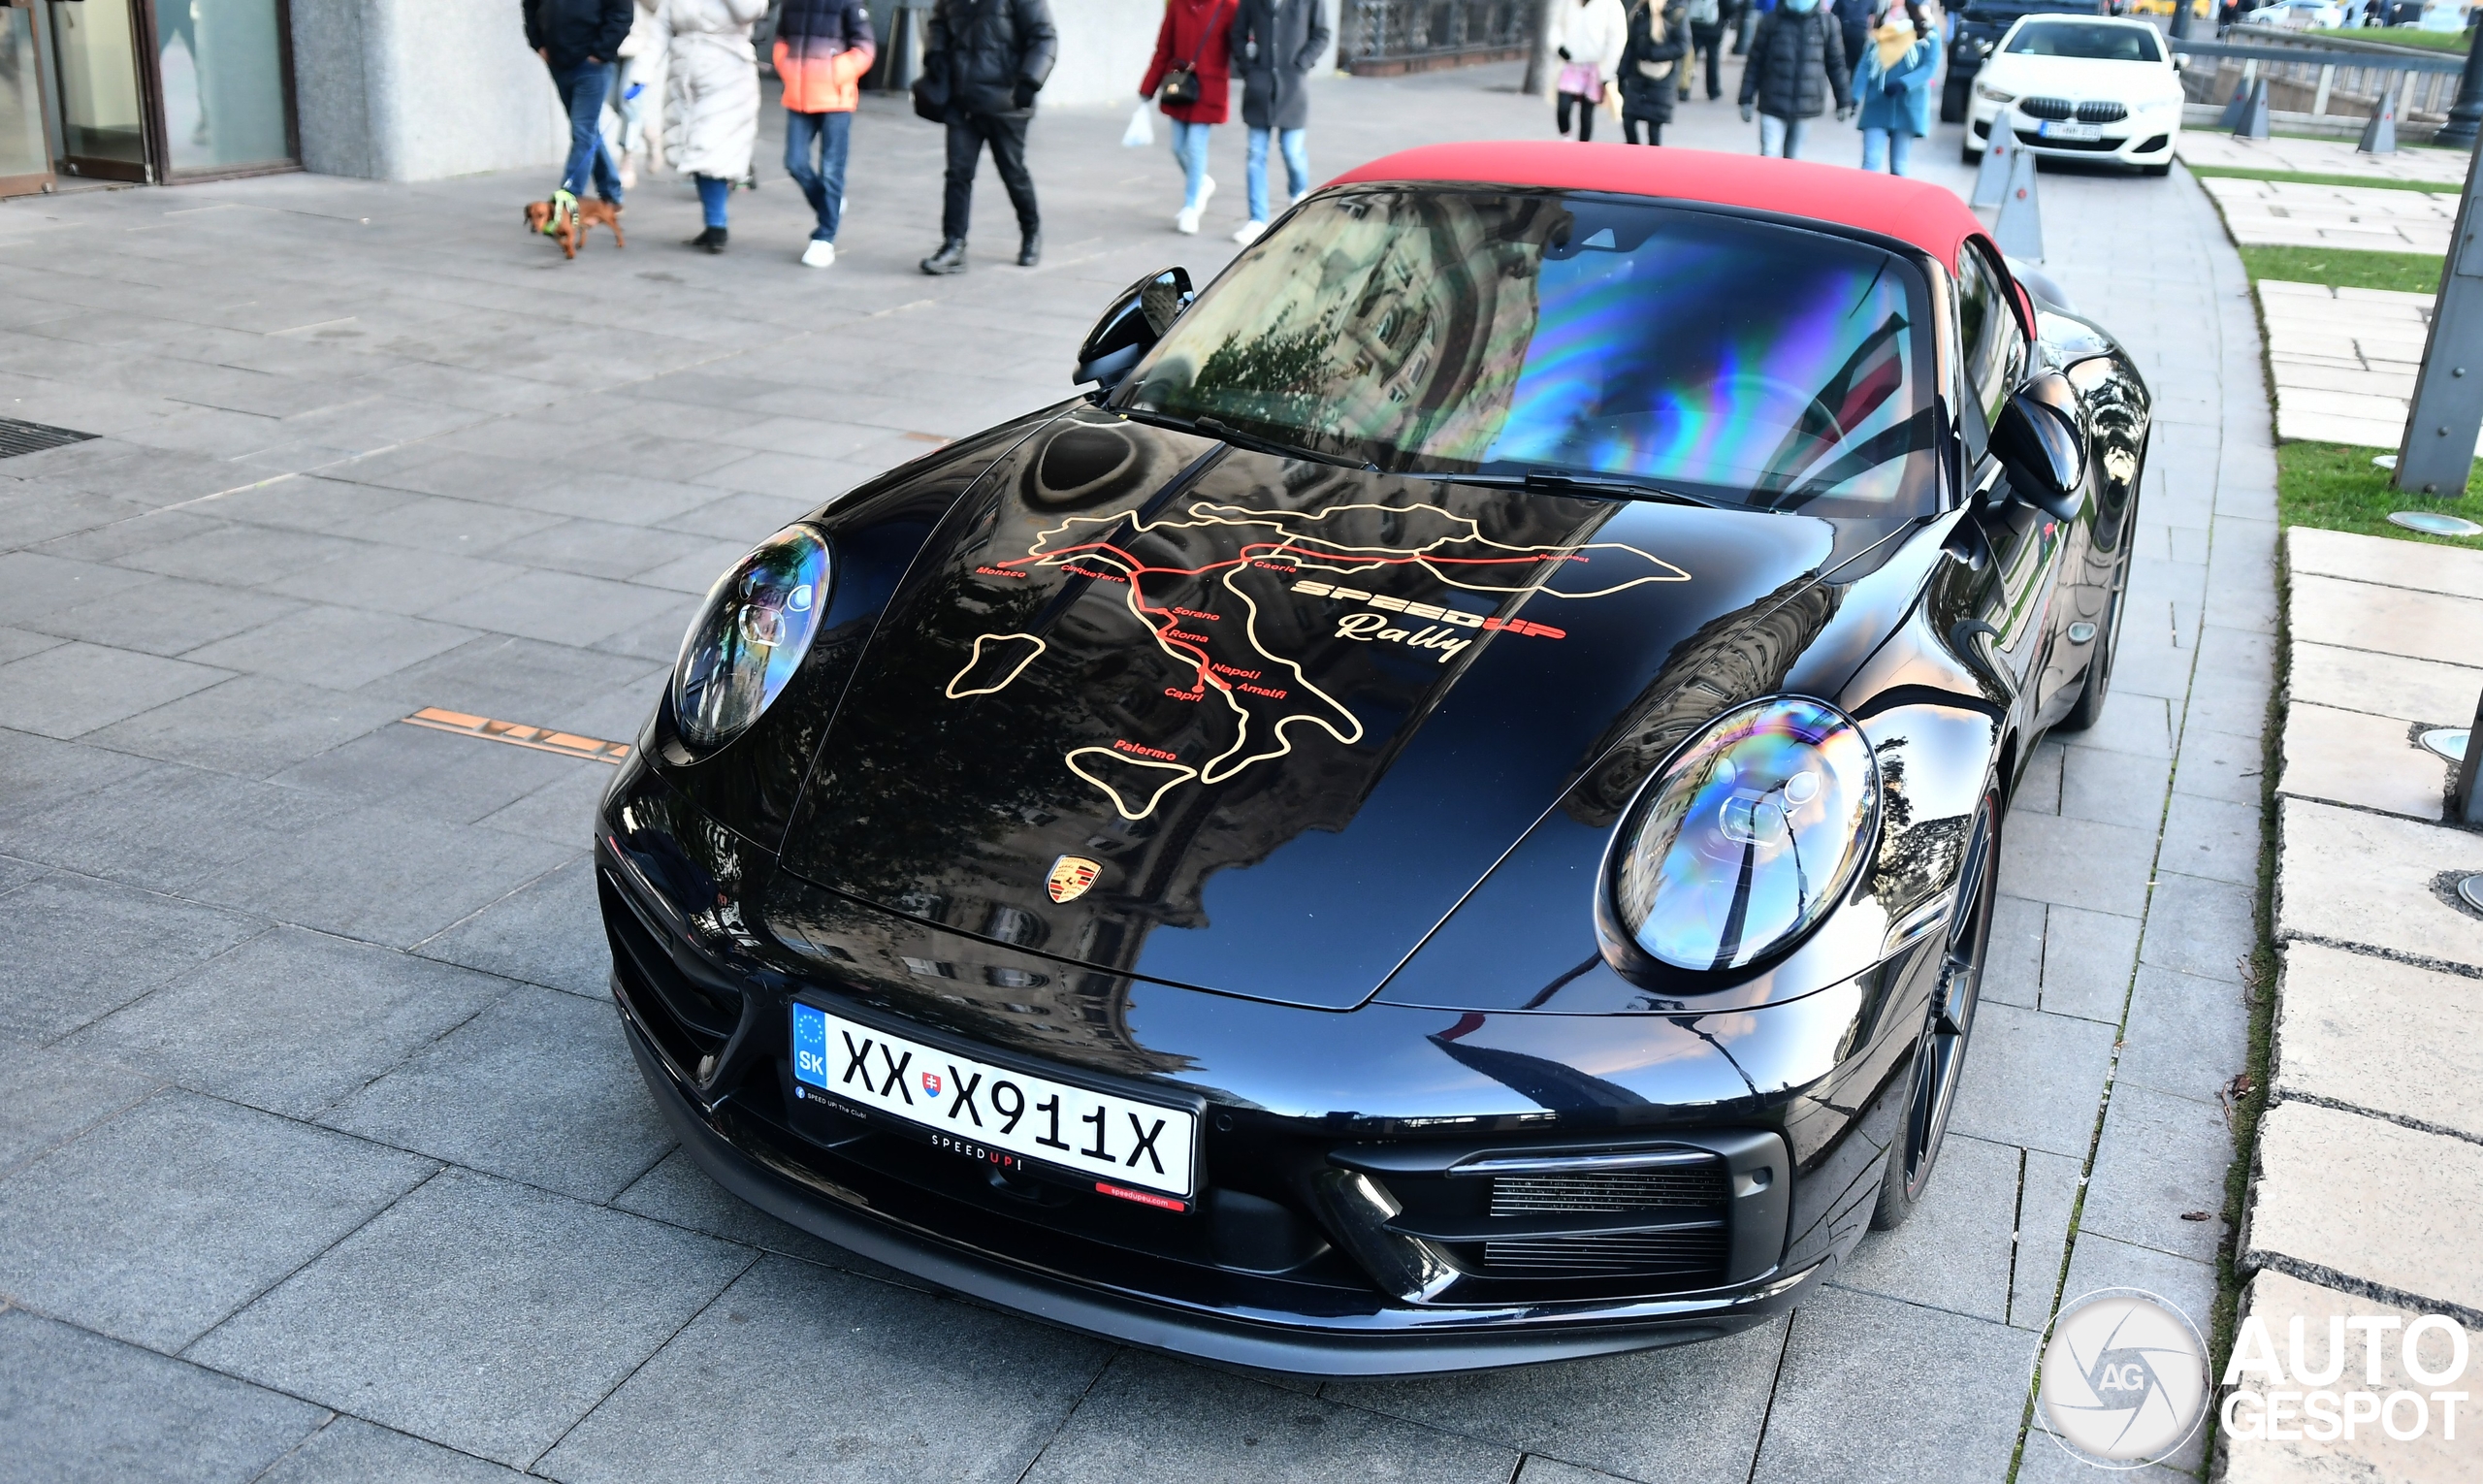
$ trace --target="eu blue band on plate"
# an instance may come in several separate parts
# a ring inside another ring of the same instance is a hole
[[[828,1086],[826,1055],[827,1021],[822,1011],[796,1002],[792,1007],[793,1065],[796,1080],[824,1089]]]

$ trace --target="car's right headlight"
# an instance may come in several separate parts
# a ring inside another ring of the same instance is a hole
[[[2001,104],[2013,103],[2016,94],[2012,92],[1983,84],[1978,84],[1975,90],[1978,96],[1986,101]]]
[[[1717,718],[1681,749],[1633,804],[1615,840],[1610,903],[1619,926],[1646,952],[1663,963],[1702,972],[1739,969],[1792,946],[1841,901],[1868,855],[1877,826],[1880,786],[1875,756],[1857,726],[1825,702],[1800,697],[1774,697],[1746,705]]]
[[[818,627],[831,586],[832,563],[826,542],[808,527],[795,525],[779,532],[740,561],[716,583],[685,637],[672,679],[672,708],[683,738],[696,748],[717,747],[749,727],[782,691],[800,663]]]

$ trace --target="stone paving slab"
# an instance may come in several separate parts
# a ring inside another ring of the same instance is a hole
[[[2236,139],[2224,130],[2187,129],[2177,138],[2177,154],[2186,162],[2223,168],[2370,177],[2452,184],[2464,181],[2469,157],[2462,150],[2407,147],[2386,155],[2364,154],[2352,141],[2305,139],[2279,136],[2262,140]]]
[[[2474,1478],[2476,1452],[2472,1414],[2467,1405],[2458,1408],[2456,1438],[2443,1435],[2436,1408],[2420,1438],[2394,1439],[2384,1428],[2365,1420],[2352,1433],[2325,1441],[2307,1438],[2236,1440],[2225,1449],[2223,1484],[2294,1484],[2298,1481],[2389,1480],[2394,1484],[2450,1484]],[[2332,1360],[2326,1348],[2331,1318],[2390,1317],[2407,1325],[2421,1313],[2311,1283],[2283,1273],[2269,1271],[2254,1275],[2243,1291],[2240,1314],[2258,1318],[2266,1327],[2291,1375],[2289,1338],[2298,1323],[2306,1331],[2305,1360],[2324,1371]],[[2370,1351],[2357,1330],[2346,1330],[2346,1361],[2334,1388],[2342,1391],[2369,1389],[2382,1396],[2404,1389],[2422,1395],[2434,1389],[2406,1371],[2398,1330],[2381,1336],[2378,1376],[2370,1375]],[[2443,1334],[2426,1333],[2416,1352],[2426,1371],[2436,1374],[2449,1369],[2451,1341]],[[2244,1374],[2238,1387],[2259,1399],[2241,1412],[2262,1415],[2272,1386],[2262,1371]],[[2286,1430],[2300,1434],[2302,1420],[2298,1412]]]
[[[2238,1260],[2246,1272],[2271,1268],[2366,1297],[2421,1301],[2483,1329],[2483,1224],[2474,1223],[2463,1198],[2483,1186],[2483,1145],[2303,1102],[2274,1103],[2261,1119],[2255,1168]]]
[[[2230,177],[2203,177],[2201,183],[2219,208],[2237,243],[2348,247],[2358,250],[2437,253],[2446,251],[2460,197],[2451,193]]]
[[[2460,726],[2470,722],[2483,695],[2483,666],[2470,667],[2297,640],[2292,646],[2288,688],[2295,700],[2431,726]]]
[[[2444,802],[2451,771],[2447,760],[2418,744],[2413,727],[2392,718],[2370,716],[2299,701],[2288,710],[2278,789],[2285,793],[2435,822],[2444,818]]]
[[[2355,947],[2415,961],[2460,966],[2465,972],[2483,972],[2483,922],[2451,901],[2457,876],[2483,872],[2483,834],[2288,797],[2279,802],[2280,855],[2276,886],[2276,937]]]
[[[2430,593],[2483,599],[2483,552],[2433,543],[2414,543],[2297,526],[2288,532],[2286,551],[2289,570]]]
[[[2255,285],[2267,329],[2269,368],[2274,378],[2278,436],[2392,449],[2399,447],[2426,343],[2433,295],[2262,280]],[[2362,194],[2446,200],[2404,191],[2374,191]],[[2256,183],[2210,179],[2209,186]],[[2365,244],[2408,251],[2402,244]]]
[[[2274,1095],[2359,1109],[2483,1143],[2483,981],[2306,943],[2283,947],[2273,1081]]]
[[[2475,658],[2475,637],[2483,632],[2483,599],[2303,574],[2294,578],[2291,586],[2292,630],[2306,640],[2449,663],[2464,663]]]

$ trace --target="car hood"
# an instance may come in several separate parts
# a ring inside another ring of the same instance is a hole
[[[2156,64],[2003,53],[1984,63],[1983,84],[2018,93],[2144,104],[2181,95],[2177,75]]]
[[[1361,1003],[1598,758],[1632,740],[1658,692],[1693,692],[1705,658],[1788,643],[1757,621],[1888,525],[1478,487],[1268,457],[1086,408],[1065,415],[1013,451],[950,512],[897,588],[827,729],[781,847],[786,868],[837,892],[1059,962],[1282,1003],[1342,1010]],[[974,1002],[1008,999],[1012,984],[929,959],[910,967],[935,991]]]

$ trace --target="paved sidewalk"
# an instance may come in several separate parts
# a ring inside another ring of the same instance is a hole
[[[2266,330],[2269,364],[2274,382],[2277,435],[2282,438],[2325,441],[2395,450],[2400,447],[2427,340],[2434,295],[2261,279],[2256,286]]]
[[[2275,137],[2263,140],[2238,140],[2225,131],[2192,126],[2184,130],[2176,148],[2179,158],[2192,165],[2311,174],[2364,175],[2371,177],[2454,184],[2464,180],[2469,155],[2454,149],[2407,146],[2386,155],[2362,154],[2354,142]]]
[[[673,245],[696,226],[687,188],[667,179],[633,195],[627,252],[598,237],[573,265],[518,230],[516,205],[546,182],[504,176],[401,188],[302,176],[0,206],[0,412],[105,435],[0,466],[0,1453],[19,1476],[317,1480],[364,1477],[1060,1479],[2004,1480],[2084,1474],[2023,1420],[2035,1341],[2060,1295],[2136,1284],[2208,1318],[2222,1196],[2231,1148],[2216,1091],[2242,1065],[2262,721],[2272,675],[2273,472],[2249,298],[2207,198],[2190,182],[2046,170],[2053,272],[2133,344],[2158,400],[2113,703],[2095,732],[2044,746],[2010,823],[1988,997],[1939,1178],[1911,1227],[1874,1241],[1798,1313],[1721,1344],[1451,1379],[1326,1386],[1195,1368],[933,1296],[725,1198],[673,1148],[624,1051],[608,1002],[583,834],[604,765],[399,724],[428,705],[626,741],[651,705],[698,592],[735,553],[822,498],[936,441],[1064,396],[1073,348],[1112,291],[1171,261],[1209,274],[1232,246],[1172,234],[1172,163],[1115,146],[1125,110],[1044,116],[1034,130],[1050,256],[1033,274],[1000,266],[1015,239],[987,177],[974,273],[932,281],[911,267],[936,239],[938,133],[875,99],[857,130],[849,225],[832,272],[795,266],[806,223],[779,177],[733,202],[733,253],[714,259]],[[1312,151],[1324,173],[1406,143],[1549,133],[1503,68],[1316,85]],[[1241,131],[1219,130],[1210,235],[1239,224]],[[1688,106],[1671,141],[1748,149],[1729,104]],[[1947,129],[1919,151],[1927,176],[1966,184]],[[1854,137],[1822,125],[1815,153],[1846,159]]]
[[[2457,880],[2483,871],[2483,835],[2440,825],[2449,765],[2419,743],[2424,728],[2467,726],[2483,690],[2483,553],[2294,527],[2288,532],[2290,681],[2283,728],[2276,930],[2282,958],[2270,1106],[2263,1119],[2241,1261],[2253,1277],[2244,1307],[2282,1336],[2306,1316],[2315,1334],[2331,1315],[2444,1313],[2471,1329],[2483,1328],[2483,916],[2456,900]],[[2434,1417],[2423,1437],[2401,1441],[2367,1424],[2352,1440],[2232,1443],[2232,1484],[2352,1477],[2445,1482],[2475,1478],[2483,1452],[2468,1413],[2452,1441]],[[2380,1389],[2426,1388],[2407,1376],[2392,1342]],[[2446,1370],[2444,1345],[2426,1365]]]
[[[2444,253],[2461,198],[2457,193],[2376,186],[2352,186],[2216,177],[2200,181],[2220,208],[2235,241],[2243,245],[2292,245],[2368,251]]]

